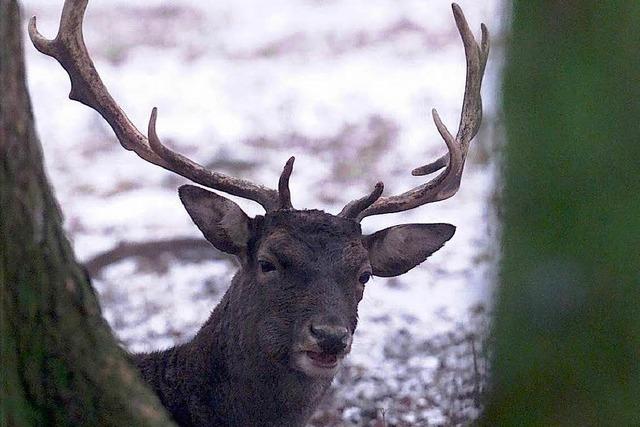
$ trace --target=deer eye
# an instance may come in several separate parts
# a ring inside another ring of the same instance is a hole
[[[264,260],[259,260],[258,263],[263,273],[267,273],[276,270],[276,268],[274,264],[268,261]]]
[[[367,272],[364,272],[359,276],[358,281],[363,285],[367,283],[371,277],[371,273]]]

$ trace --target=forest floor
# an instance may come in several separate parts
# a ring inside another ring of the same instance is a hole
[[[385,194],[399,193],[424,181],[410,175],[410,170],[440,156],[446,149],[430,119],[429,109],[436,107],[452,131],[458,122],[465,75],[463,51],[447,1],[391,0],[276,0],[165,1],[91,0],[87,13],[85,39],[104,82],[135,124],[144,130],[152,106],[159,107],[158,132],[170,147],[217,170],[273,186],[288,156],[297,156],[291,187],[294,206],[338,212],[345,203],[369,192],[376,181],[385,181]],[[483,91],[485,120],[472,148],[460,191],[454,198],[405,213],[367,218],[362,225],[366,234],[393,224],[415,222],[448,222],[458,226],[455,237],[423,265],[396,279],[375,278],[366,290],[352,352],[312,423],[316,426],[367,426],[456,425],[469,423],[480,413],[487,374],[486,338],[496,262],[494,209],[496,162],[492,157],[500,134],[496,106],[496,85],[501,53],[495,49],[490,59]],[[93,111],[67,99],[69,81],[57,63],[26,45],[28,78],[47,167],[65,216],[65,224],[80,259],[85,261],[118,245],[199,236],[179,202],[176,189],[185,180],[147,164],[117,144],[110,130]],[[227,257],[197,249],[126,258],[97,272],[94,279],[106,317],[127,349],[134,351],[160,349],[192,337],[223,294],[236,268]],[[502,27],[502,4],[495,0],[483,2],[460,1],[471,27],[478,33],[481,21],[497,34]],[[53,37],[62,1],[26,0],[24,16],[37,15],[40,32]],[[254,203],[237,201],[250,214],[261,213]]]

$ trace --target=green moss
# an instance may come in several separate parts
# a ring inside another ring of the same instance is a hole
[[[514,1],[513,27],[507,54],[503,102],[507,132],[501,274],[496,313],[496,356],[493,368],[495,385],[493,399],[486,413],[485,425],[638,425],[640,421],[636,400],[640,392],[640,364],[637,359],[640,346],[639,276],[640,196],[640,101],[640,54],[640,3],[624,1],[602,2],[522,1]]]

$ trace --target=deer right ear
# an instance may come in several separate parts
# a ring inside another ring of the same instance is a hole
[[[193,185],[184,185],[179,188],[179,196],[189,215],[208,241],[221,251],[235,255],[240,255],[246,250],[250,237],[249,218],[236,203],[215,193]]]
[[[402,224],[385,229],[364,237],[363,242],[369,254],[369,258],[373,271],[373,275],[383,277],[393,277],[403,274],[423,262],[433,253],[442,247],[455,233],[455,226],[448,224]]]

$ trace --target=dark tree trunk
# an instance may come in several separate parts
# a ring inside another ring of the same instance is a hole
[[[492,394],[483,424],[537,426],[640,425],[640,193],[640,1],[541,1],[515,0],[504,81],[504,106],[507,134],[504,205],[503,253],[495,323],[496,342]]]
[[[61,225],[61,215],[43,169],[41,148],[35,132],[30,102],[25,82],[22,39],[25,29],[16,0],[0,0],[0,279],[1,299],[0,328],[1,342],[0,367],[1,371],[0,422],[1,426],[56,425],[166,425],[170,423],[156,397],[141,384],[137,373],[130,365],[102,317],[96,297],[89,282],[76,260]]]

